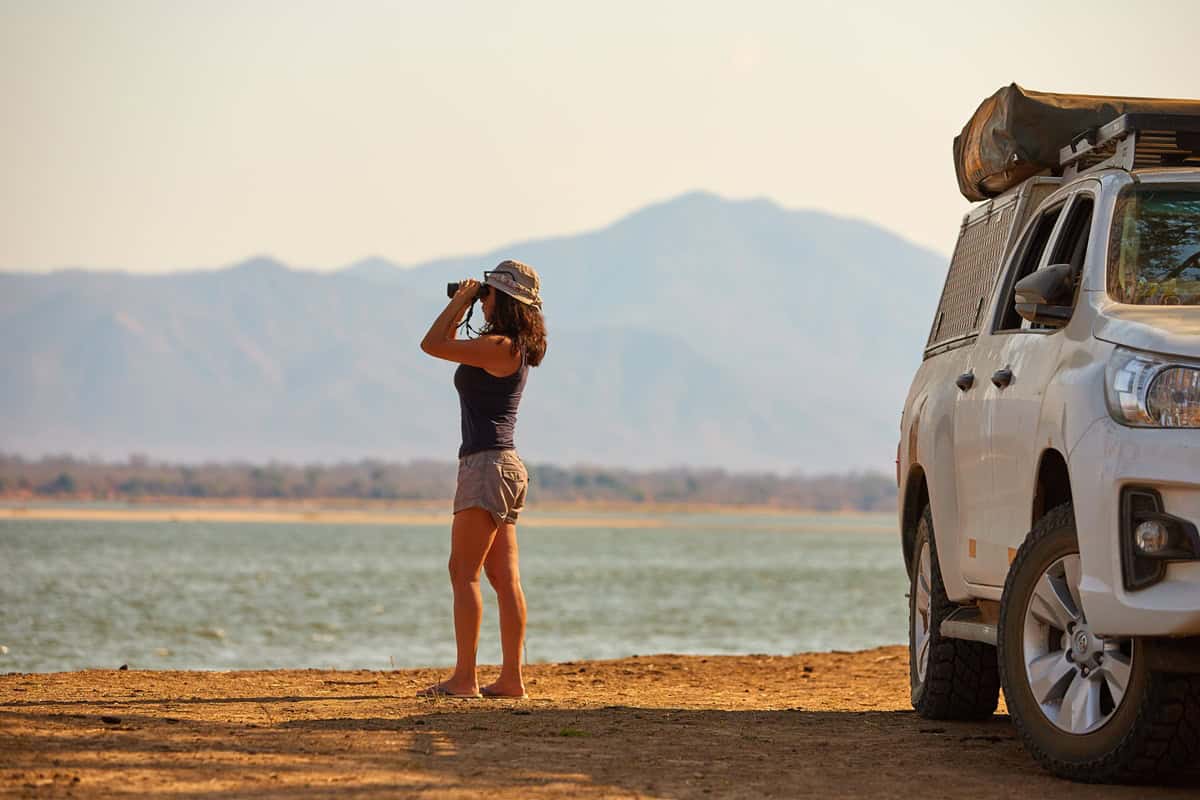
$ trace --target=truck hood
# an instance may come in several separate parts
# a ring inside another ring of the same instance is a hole
[[[1132,348],[1165,355],[1200,358],[1200,306],[1143,306],[1112,304],[1100,309],[1092,332],[1097,339]]]

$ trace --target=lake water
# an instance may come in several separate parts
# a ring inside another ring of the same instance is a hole
[[[454,657],[450,591],[446,574],[448,526],[0,520],[0,652],[0,670],[33,672],[118,667],[164,669],[305,668],[385,668],[452,664]],[[894,516],[652,514],[658,528],[528,526],[520,530],[522,576],[529,607],[528,660],[555,661],[662,653],[722,654],[795,652],[861,648],[906,641],[906,583]],[[500,660],[494,597],[485,582],[480,664]]]

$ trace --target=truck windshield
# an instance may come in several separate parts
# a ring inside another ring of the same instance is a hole
[[[1167,187],[1142,184],[1125,188],[1117,201],[1109,250],[1108,289],[1110,296],[1118,302],[1143,305],[1200,305],[1200,187]]]

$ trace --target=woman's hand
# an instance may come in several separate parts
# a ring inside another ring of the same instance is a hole
[[[452,299],[452,303],[456,306],[466,307],[472,304],[476,298],[480,285],[479,281],[472,279],[463,279],[460,283],[459,288]]]

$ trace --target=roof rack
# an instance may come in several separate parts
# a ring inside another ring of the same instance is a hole
[[[1139,113],[1127,113],[1104,125],[1081,133],[1068,145],[1060,149],[1060,163],[1066,179],[1085,172],[1111,167],[1129,170],[1146,167],[1200,167],[1200,115]]]

